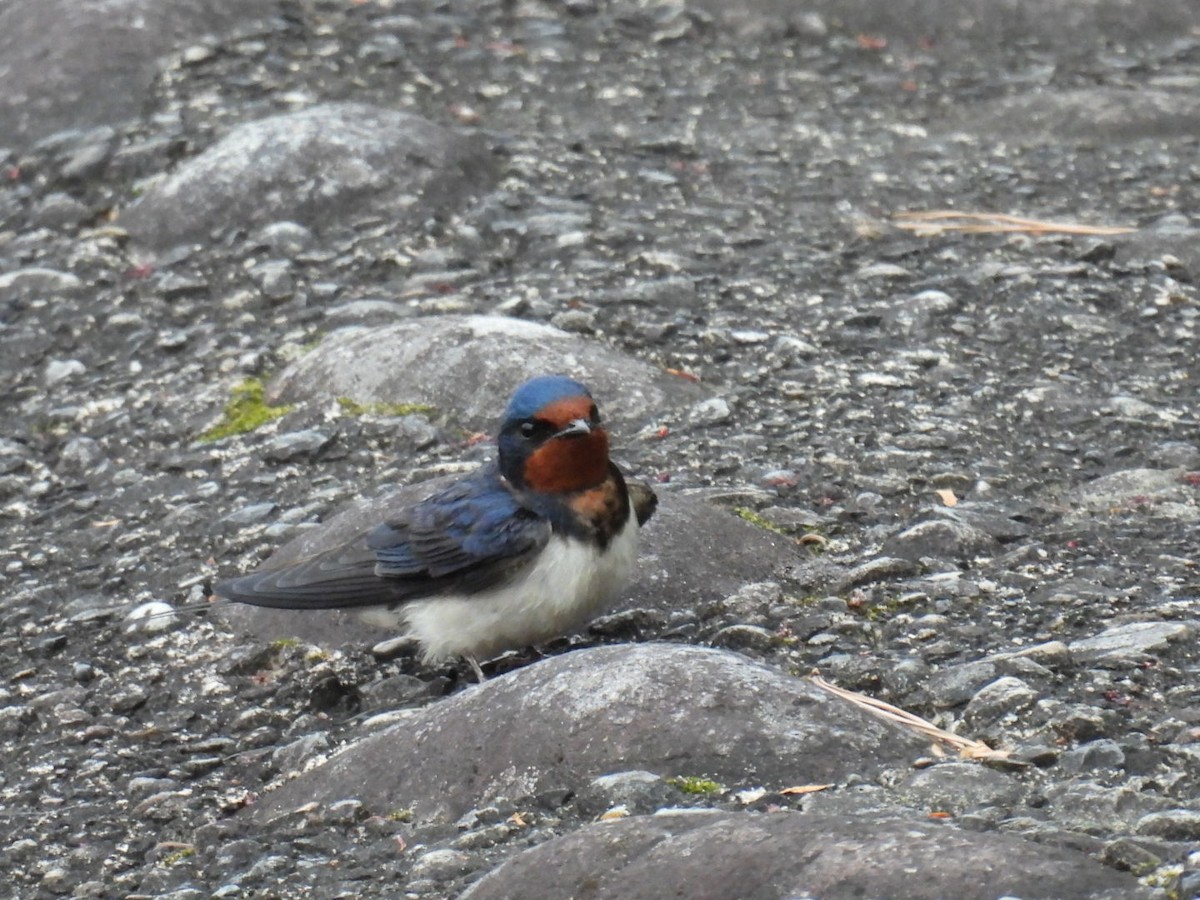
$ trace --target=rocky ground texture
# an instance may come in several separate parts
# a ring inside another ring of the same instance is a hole
[[[1197,421],[1200,242],[1200,14],[1188,0],[880,0],[789,2],[181,0],[10,0],[0,8],[0,867],[15,897],[913,897],[1200,897],[1200,428]],[[461,668],[422,668],[408,645],[344,620],[209,607],[213,579],[324,543],[488,456],[495,411],[523,376],[550,368],[584,377],[611,421],[620,464],[660,492],[638,577],[619,606],[580,635],[490,662],[483,686]],[[833,683],[887,701],[1007,753],[1007,760],[960,759],[823,691],[806,678],[814,668]],[[1042,223],[909,216],[939,211],[1025,217]]]

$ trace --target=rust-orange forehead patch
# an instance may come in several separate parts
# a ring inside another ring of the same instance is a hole
[[[560,399],[548,404],[537,413],[537,418],[547,421],[557,428],[561,428],[578,419],[588,419],[593,402],[588,396],[573,396]]]

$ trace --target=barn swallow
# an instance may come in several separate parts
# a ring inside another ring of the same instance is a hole
[[[609,437],[588,388],[563,375],[533,377],[515,392],[504,413],[497,437],[498,459],[342,545],[282,568],[265,568],[218,583],[214,592],[227,599],[260,606],[293,609],[359,608],[363,620],[415,636],[425,663],[463,656],[482,682],[478,660],[568,633],[602,612],[627,582],[636,562],[638,527],[651,517],[657,501],[650,488],[636,483],[632,490],[609,457]]]

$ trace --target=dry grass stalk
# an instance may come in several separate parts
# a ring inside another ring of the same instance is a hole
[[[953,231],[963,233],[981,234],[990,233],[1063,234],[1100,236],[1133,233],[1136,228],[1121,226],[1091,226],[1077,223],[1048,221],[1000,214],[965,212],[954,210],[902,212],[895,214],[896,226],[922,236],[931,236]]]
[[[824,680],[815,670],[808,678],[817,687],[857,706],[878,717],[915,731],[942,745],[952,748],[962,758],[986,761],[1013,763],[1007,751],[995,750],[983,743],[951,733],[914,714],[882,701],[857,692],[839,687]]]

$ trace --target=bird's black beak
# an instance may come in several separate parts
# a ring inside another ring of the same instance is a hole
[[[567,438],[584,436],[592,432],[592,424],[586,419],[581,418],[572,421],[553,436],[557,438]]]

